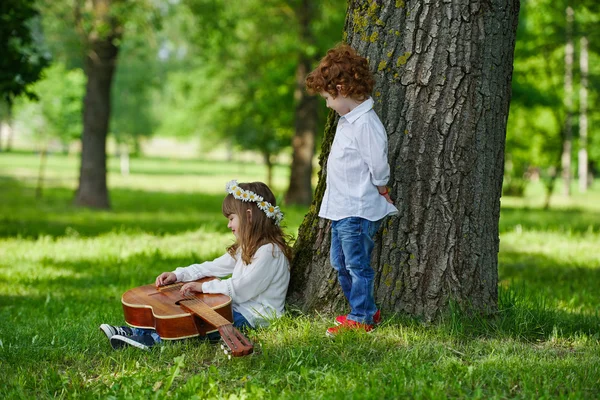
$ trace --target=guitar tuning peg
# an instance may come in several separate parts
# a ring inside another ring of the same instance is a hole
[[[228,354],[228,360],[231,360],[232,356]]]
[[[222,344],[221,343],[220,348],[223,350],[225,350],[225,346]]]

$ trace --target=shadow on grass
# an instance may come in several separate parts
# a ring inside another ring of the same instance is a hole
[[[180,256],[167,256],[158,250],[151,252],[138,253],[125,257],[114,256],[93,258],[76,261],[55,260],[48,257],[39,262],[39,274],[23,277],[17,281],[11,281],[9,274],[0,274],[0,285],[7,287],[14,286],[14,294],[0,296],[0,312],[6,307],[11,307],[21,313],[28,309],[25,314],[58,310],[70,308],[74,311],[79,308],[83,311],[93,307],[103,307],[120,308],[120,297],[125,291],[138,286],[151,284],[161,272],[173,270],[178,267],[206,261],[191,254]],[[0,263],[0,271],[9,271],[17,266]],[[212,259],[226,251],[219,248],[206,259]],[[31,323],[36,323],[34,318]]]
[[[49,236],[56,237],[76,234],[80,236],[94,236],[113,231],[139,231],[154,234],[169,234],[197,229],[200,226],[207,226],[216,232],[227,232],[226,221],[221,212],[222,195],[212,195],[197,193],[169,193],[119,189],[111,190],[112,210],[96,210],[72,206],[73,191],[62,188],[45,189],[42,199],[36,199],[34,190],[13,179],[0,178],[0,202],[2,206],[0,213],[0,237],[18,236],[28,238],[36,238],[40,236]]]
[[[561,336],[574,337],[581,334],[600,339],[600,316],[598,306],[597,290],[600,279],[600,269],[595,266],[579,265],[573,261],[566,265],[561,261],[540,253],[526,253],[505,248],[499,255],[499,277],[498,310],[492,317],[484,317],[474,313],[469,313],[455,305],[450,306],[450,311],[443,322],[453,333],[470,338],[479,336],[492,337],[510,337],[530,342],[545,341]]]
[[[91,237],[114,231],[132,231],[158,235],[184,232],[204,227],[208,230],[220,233],[228,232],[227,221],[222,214],[221,209],[224,194],[214,194],[133,190],[117,188],[111,189],[110,196],[112,208],[108,210],[97,210],[73,206],[74,191],[64,188],[48,188],[41,199],[36,198],[35,189],[11,178],[0,177],[0,237],[10,237],[37,238],[41,236],[59,237],[73,235]],[[296,235],[290,230],[299,227],[307,207],[293,206],[284,206],[284,231]]]
[[[0,315],[5,323],[0,323],[0,328],[4,328],[18,317],[26,315],[31,329],[42,332],[47,329],[48,317],[55,325],[65,323],[85,326],[94,331],[100,322],[118,323],[123,319],[120,301],[121,294],[131,288],[151,283],[155,276],[162,272],[203,260],[190,255],[184,256],[167,256],[158,251],[134,254],[124,258],[116,256],[107,258],[101,257],[77,261],[59,261],[45,257],[40,263],[41,270],[51,270],[45,275],[32,276],[17,282],[10,282],[7,274],[0,274],[0,286],[11,285],[18,287],[14,294],[0,296]],[[538,283],[530,282],[527,274],[522,283],[499,288],[499,311],[491,318],[466,313],[455,307],[440,321],[438,328],[442,341],[444,336],[456,337],[459,341],[483,338],[510,338],[528,343],[549,341],[555,338],[583,335],[599,338],[600,316],[588,313],[570,312],[559,309],[554,303],[565,301],[571,293],[586,292],[591,296],[589,289],[600,277],[600,270],[566,269],[559,272],[571,283],[566,287],[550,277],[546,281]],[[424,327],[415,319],[398,315],[385,323],[389,326]],[[561,269],[555,265],[547,270],[539,265],[533,264],[531,274],[537,269],[539,274],[550,273],[552,269]],[[539,286],[547,286],[553,294],[547,296],[539,294]],[[0,271],[15,267],[0,263]],[[552,265],[552,260],[546,259],[539,264]],[[9,338],[11,342],[19,342],[19,338]],[[111,315],[110,320],[104,321],[107,315]],[[299,315],[300,320],[307,315]]]
[[[94,236],[118,230],[127,230],[159,234],[175,233],[197,229],[200,225],[207,225],[215,232],[227,232],[225,220],[221,214],[222,195],[209,195],[194,193],[167,193],[117,189],[111,191],[113,211],[99,211],[77,208],[71,205],[73,194],[71,190],[59,188],[47,189],[43,199],[37,200],[33,189],[16,180],[0,177],[0,237],[19,236],[29,238],[44,236],[58,237],[67,235]],[[597,304],[596,283],[600,281],[600,270],[577,265],[563,266],[559,261],[540,254],[529,254],[507,249],[500,254],[500,278],[509,284],[500,288],[499,311],[494,318],[480,318],[464,315],[458,310],[454,310],[445,322],[448,331],[465,337],[488,336],[507,336],[529,341],[548,340],[558,332],[566,335],[597,334],[600,324],[597,309],[595,314],[589,311]],[[42,267],[73,272],[56,278],[31,277],[29,281],[18,283],[31,287],[33,293],[44,293],[39,295],[13,295],[0,297],[0,304],[26,308],[32,304],[41,307],[46,303],[49,295],[55,299],[52,303],[64,306],[68,301],[87,302],[89,306],[100,308],[107,300],[119,303],[120,295],[127,289],[151,282],[158,273],[200,261],[186,257],[166,257],[158,252],[142,253],[125,258],[116,257],[68,262],[45,259]],[[555,230],[567,230],[584,233],[591,229],[600,230],[600,215],[587,211],[502,208],[501,230],[506,231],[521,225],[524,229]],[[574,305],[582,305],[586,312],[568,312],[563,308],[574,309]],[[10,285],[8,278],[0,279],[0,285]],[[0,269],[8,269],[16,267],[0,264]],[[411,322],[400,317],[401,324]]]

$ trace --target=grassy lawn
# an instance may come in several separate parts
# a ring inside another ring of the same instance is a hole
[[[133,398],[323,399],[442,398],[599,398],[600,390],[600,184],[585,196],[574,191],[573,198],[555,197],[551,211],[541,210],[540,187],[533,184],[524,199],[506,198],[502,200],[500,268],[500,310],[494,319],[468,318],[455,311],[438,325],[426,326],[405,316],[384,314],[384,324],[371,334],[348,334],[331,341],[323,335],[333,316],[291,314],[270,327],[249,333],[257,348],[254,356],[228,360],[217,346],[194,340],[169,343],[146,352],[133,349],[114,351],[98,328],[99,323],[123,324],[120,296],[127,289],[152,282],[158,273],[221,255],[233,238],[220,211],[226,181],[235,178],[241,181],[265,180],[265,168],[251,164],[159,159],[132,160],[130,176],[120,176],[117,159],[109,162],[112,211],[97,211],[74,208],[71,203],[78,176],[78,159],[55,155],[49,157],[43,198],[34,197],[39,158],[34,154],[0,154],[0,398]],[[294,235],[307,209],[284,207],[288,231]],[[277,197],[282,199],[289,173],[285,167],[275,169],[274,186]]]

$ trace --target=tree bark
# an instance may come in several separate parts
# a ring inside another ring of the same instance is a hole
[[[114,37],[93,41],[90,45],[90,51],[86,58],[85,69],[87,80],[83,111],[83,124],[82,147],[79,183],[75,199],[76,205],[98,208],[109,208],[110,204],[107,186],[106,167],[106,140],[108,132],[110,116],[110,94],[118,53],[118,47],[113,43]]]
[[[313,96],[308,96],[305,90],[305,77],[310,71],[313,59],[307,55],[305,49],[301,49],[296,75],[296,85],[295,96],[296,100],[295,121],[295,134],[292,142],[293,152],[289,186],[285,199],[287,204],[309,205],[312,200],[312,161],[315,150],[315,142],[318,114],[318,99]],[[315,43],[310,28],[314,13],[314,5],[313,0],[302,0],[296,12],[299,23],[301,43],[305,46]]]
[[[83,129],[79,185],[75,195],[74,203],[78,205],[97,208],[109,208],[110,204],[107,186],[106,153],[106,140],[109,128],[111,105],[111,88],[117,61],[119,46],[123,32],[123,8],[118,13],[114,10],[125,3],[121,0],[95,0],[91,2],[76,0],[74,6],[75,26],[81,37],[87,51],[84,66],[85,73],[87,78],[86,89],[83,107]]]
[[[497,305],[499,223],[506,127],[511,93],[512,65],[519,7],[519,0],[466,1],[441,2],[416,0],[382,2],[358,0],[349,2],[344,39],[368,59],[377,81],[373,94],[375,108],[388,132],[391,193],[400,214],[386,220],[378,234],[372,264],[376,272],[375,290],[377,303],[385,311],[405,312],[432,320],[441,314],[452,300],[469,309],[486,313],[496,311]],[[299,231],[292,268],[289,300],[306,309],[315,308],[327,311],[345,303],[334,272],[329,264],[330,223],[316,217],[324,190],[326,160],[334,133],[335,118],[331,114],[325,134],[320,162],[322,168],[313,204]]]

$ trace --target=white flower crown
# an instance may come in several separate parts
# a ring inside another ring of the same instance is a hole
[[[279,206],[274,206],[270,203],[266,201],[259,195],[249,190],[245,190],[239,186],[237,180],[231,180],[226,185],[226,191],[230,194],[234,196],[234,198],[245,202],[251,201],[252,202],[256,202],[258,207],[270,218],[274,219],[276,225],[279,225],[283,218],[283,214],[280,210]]]

